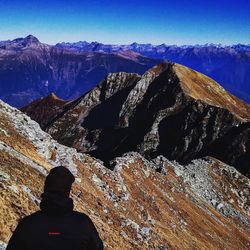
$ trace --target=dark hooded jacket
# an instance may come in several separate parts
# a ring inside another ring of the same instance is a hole
[[[103,250],[103,244],[93,223],[89,217],[85,214],[73,211],[73,200],[68,197],[68,191],[67,189],[65,195],[49,188],[45,181],[45,191],[42,195],[42,200],[40,204],[41,210],[22,219],[15,230],[10,240],[6,250]],[[46,180],[48,179],[49,175]]]

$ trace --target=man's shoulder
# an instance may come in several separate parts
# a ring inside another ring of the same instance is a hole
[[[72,213],[75,218],[81,220],[82,221],[91,222],[91,220],[88,215],[87,215],[84,213],[76,211],[72,211],[74,212]]]
[[[41,221],[42,219],[42,215],[40,211],[38,211],[34,213],[22,218],[18,221],[18,224],[19,228],[26,228],[31,226],[32,225],[38,224],[37,223],[37,221]]]
[[[41,211],[38,211],[25,217],[20,220],[19,224],[22,224],[23,226],[28,225],[33,225],[42,221],[44,222],[55,218],[59,218],[68,220],[78,224],[78,223],[86,225],[89,225],[93,223],[89,216],[84,213],[76,211],[72,211],[72,212],[67,214],[63,216],[48,216]]]
[[[20,223],[24,223],[32,221],[42,217],[42,215],[41,211],[36,211],[38,212],[35,212],[27,216],[22,218],[20,221]]]
[[[80,226],[78,227],[80,228],[84,228],[85,232],[86,230],[92,233],[95,231],[96,231],[95,226],[93,222],[89,216],[84,213],[79,212],[77,211],[73,211],[73,217],[74,217],[73,221]]]

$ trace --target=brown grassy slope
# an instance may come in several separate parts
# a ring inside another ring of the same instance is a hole
[[[182,65],[178,64],[174,64],[173,68],[175,71],[180,81],[183,91],[188,95],[195,99],[203,101],[210,105],[220,107],[226,109],[230,112],[234,114],[237,118],[243,121],[250,121],[250,106],[246,103],[229,93],[225,89],[212,79],[205,75]]]

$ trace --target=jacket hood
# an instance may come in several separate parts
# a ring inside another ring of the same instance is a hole
[[[71,198],[62,196],[60,194],[48,192],[44,192],[41,196],[42,199],[40,205],[41,210],[46,213],[52,215],[60,215],[68,213],[72,211],[73,211],[73,201]]]

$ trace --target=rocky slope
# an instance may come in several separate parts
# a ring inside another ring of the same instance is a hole
[[[85,154],[77,153],[75,149],[61,145],[40,129],[39,125],[21,112],[0,101],[0,247],[3,249],[16,225],[18,219],[37,210],[45,176],[51,168],[59,164],[67,165],[74,174],[77,180],[72,193],[76,209],[89,215],[94,221],[101,236],[105,243],[105,249],[245,249],[249,249],[250,218],[249,201],[250,181],[233,168],[213,158],[205,158],[194,161],[186,166],[182,166],[161,156],[149,161],[137,153],[131,152],[113,160],[113,171],[105,167],[103,163]],[[129,75],[131,79],[136,79],[138,75]],[[156,69],[152,69],[150,74],[157,74]],[[126,81],[123,77],[120,73],[121,81]],[[127,81],[128,89],[131,81]],[[108,94],[112,95],[112,91]]]
[[[135,43],[128,45],[108,45],[96,42],[89,43],[85,42],[78,42],[76,43],[66,43],[56,44],[57,47],[69,49],[73,51],[86,51],[113,52],[120,53],[126,51],[132,51],[151,58],[166,59],[190,67],[211,77],[222,84],[225,88],[250,104],[250,89],[249,85],[250,69],[250,45],[237,44],[237,45],[226,46],[213,44],[182,46],[160,44],[162,45],[142,44]]]
[[[47,44],[40,43],[38,39],[31,35],[24,38],[19,38],[12,41],[8,41],[0,42],[0,98],[5,101],[14,106],[21,107],[38,98],[46,96],[51,92],[55,92],[59,96],[66,99],[75,98],[93,88],[99,82],[106,77],[108,73],[121,71],[143,73],[148,69],[162,60],[150,59],[135,53],[123,53],[85,52],[76,52],[47,45]]]
[[[243,173],[249,175],[250,163],[249,153],[250,147],[249,141],[250,135],[250,109],[248,105],[227,92],[216,82],[206,76],[181,65],[168,63],[157,65],[141,76],[122,73],[109,75],[99,86],[65,107],[43,128],[61,143],[75,148],[82,152],[87,152],[96,157],[101,159],[107,163],[114,158],[132,150],[138,152],[149,160],[159,155],[163,155],[169,159],[185,164],[198,157],[213,156],[229,164],[233,165]],[[26,108],[27,114],[36,119]]]

